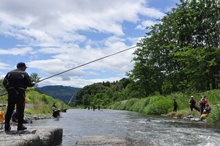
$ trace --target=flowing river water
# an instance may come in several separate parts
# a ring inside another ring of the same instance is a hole
[[[146,145],[165,146],[171,146],[175,145],[180,146],[184,145],[203,146],[220,146],[220,128],[212,125],[208,125],[204,122],[192,121],[194,122],[177,119],[159,117],[155,117],[142,115],[138,113],[129,111],[112,110],[104,109],[99,111],[95,110],[96,111],[85,109],[70,109],[66,113],[62,113],[62,118],[58,119],[52,119],[38,120],[33,122],[32,126],[59,126],[63,128],[63,137],[62,146],[74,146],[77,140],[78,140],[85,136],[117,135],[126,136],[146,144]]]

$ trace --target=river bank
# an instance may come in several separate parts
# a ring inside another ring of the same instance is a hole
[[[208,122],[216,123],[220,122],[218,116],[215,115],[220,115],[220,108],[217,106],[220,102],[220,90],[211,90],[201,93],[194,93],[188,94],[178,93],[174,93],[167,96],[157,95],[144,98],[134,98],[122,101],[119,101],[114,103],[107,107],[110,109],[119,110],[123,110],[134,111],[142,114],[149,115],[157,115],[169,117],[182,119],[190,115],[196,118],[200,118],[200,112],[196,111],[197,110],[191,111],[191,110],[188,103],[191,95],[192,96],[193,95],[195,100],[197,101],[197,106],[202,96],[205,96],[209,104],[212,109],[212,111],[207,119]],[[177,112],[173,112],[173,106],[174,102],[173,99],[177,99],[176,100],[178,104]]]

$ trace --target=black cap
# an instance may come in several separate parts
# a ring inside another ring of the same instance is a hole
[[[19,62],[17,65],[17,67],[26,67],[27,68],[26,64],[23,62]]]

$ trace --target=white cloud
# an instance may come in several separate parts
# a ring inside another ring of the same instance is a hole
[[[87,31],[93,29],[103,33],[112,33],[116,35],[123,35],[122,25],[121,27],[122,22],[126,21],[135,22],[139,21],[139,17],[138,14],[144,15],[150,17],[157,18],[163,16],[163,13],[154,8],[146,8],[146,0],[105,0],[103,3],[103,0],[92,0],[94,1],[86,0],[67,0],[59,1],[55,2],[51,0],[40,0],[36,1],[26,0],[19,0],[11,2],[11,0],[1,0],[0,13],[1,29],[3,29],[2,33],[7,35],[16,36],[17,38],[27,40],[32,42],[36,41],[38,45],[44,42],[44,45],[50,46],[55,43],[56,44],[58,39],[62,38],[64,42],[65,41],[70,41],[70,37],[73,40],[78,40],[77,37],[84,39],[81,35],[77,34],[76,31],[81,30]],[[64,37],[68,34],[69,37]]]
[[[9,66],[11,65],[4,63],[0,62],[0,69],[10,69]]]
[[[90,85],[94,83],[101,82],[106,81],[104,82],[108,81],[112,82],[118,80],[119,80],[123,77],[114,77],[103,79],[93,79],[87,80],[80,78],[71,78],[71,80],[65,81],[63,81],[63,79],[59,77],[54,77],[53,79],[49,79],[41,82],[37,84],[41,87],[49,85],[58,85],[69,86],[82,88],[87,85]]]
[[[124,21],[138,25],[135,29],[143,29],[149,25],[155,24],[155,21],[147,20],[140,24],[141,20],[143,20],[142,15],[145,18],[158,18],[165,15],[155,8],[147,7],[147,0],[64,0],[55,2],[51,0],[40,0],[36,1],[30,0],[18,0],[14,1],[10,0],[2,0],[0,6],[0,35],[11,36],[18,40],[24,41],[24,44],[16,44],[17,47],[5,49],[0,49],[0,55],[29,55],[25,61],[30,68],[38,69],[42,74],[50,76],[83,64],[125,49],[131,47],[125,42],[136,44],[139,38],[136,34],[136,37],[128,36],[124,30]],[[121,75],[133,68],[133,64],[130,62],[134,56],[132,54],[135,49],[130,50],[93,63],[65,73],[42,82],[41,85],[63,85],[81,87],[99,81],[107,80],[110,81],[119,80]],[[119,76],[105,79],[101,79],[100,75],[102,71],[118,73]],[[97,79],[82,79],[86,76],[90,76],[97,77]],[[2,64],[2,69],[7,68],[7,64]],[[93,37],[100,35],[97,40]]]
[[[34,49],[30,47],[26,47],[24,48],[12,48],[7,50],[1,49],[0,50],[0,55],[24,55],[28,53]]]
[[[143,21],[140,26],[139,24],[136,28],[137,29],[144,29],[148,26],[149,27],[154,25],[155,23],[156,25],[156,22],[149,20],[145,20],[147,21]]]

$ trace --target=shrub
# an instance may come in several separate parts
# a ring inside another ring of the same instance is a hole
[[[129,110],[133,110],[133,111],[142,113],[144,108],[147,106],[150,101],[150,99],[148,98],[140,98],[142,99],[138,99],[132,106],[132,108],[131,106]]]
[[[207,118],[207,122],[212,123],[220,124],[220,106],[216,106],[211,112]]]
[[[49,102],[47,98],[47,95],[43,94],[41,95],[41,99],[44,103],[48,104]]]
[[[131,99],[126,102],[125,107],[126,110],[131,110],[132,105],[139,100],[135,98],[136,99]]]
[[[165,114],[167,113],[169,108],[171,108],[171,105],[170,104],[166,104],[168,103],[162,99],[160,100],[159,100],[149,105],[145,108],[143,112],[146,114],[151,115],[158,115]]]

